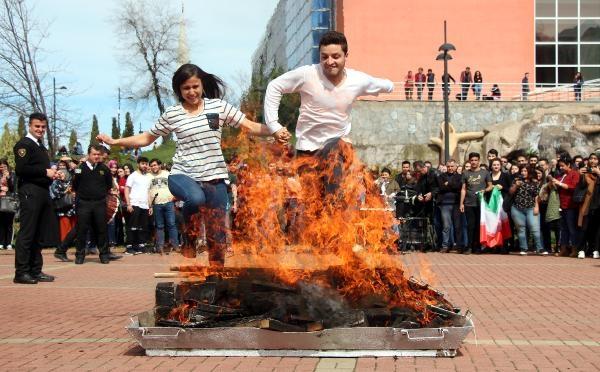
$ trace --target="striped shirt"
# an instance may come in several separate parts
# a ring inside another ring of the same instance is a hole
[[[223,126],[238,127],[245,117],[243,113],[228,103],[220,99],[208,99],[204,98],[204,110],[198,114],[192,115],[185,111],[181,104],[169,107],[158,120],[156,124],[150,129],[150,133],[155,136],[165,136],[173,132],[177,139],[176,151],[173,160],[173,166],[170,174],[184,174],[198,181],[207,181],[219,179],[228,179],[228,172],[221,148],[221,138]]]

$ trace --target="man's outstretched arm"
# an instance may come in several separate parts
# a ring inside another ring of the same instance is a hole
[[[264,115],[265,123],[272,135],[273,134],[284,128],[278,121],[278,110],[283,94],[297,92],[301,87],[304,82],[304,67],[302,67],[288,72],[271,81],[268,85],[266,90],[264,102]]]

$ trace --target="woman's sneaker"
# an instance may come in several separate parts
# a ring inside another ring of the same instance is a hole
[[[600,257],[600,252],[598,251],[594,251],[593,254],[593,258],[595,259],[599,259]]]
[[[585,257],[585,252],[582,250],[581,249],[578,253],[578,254],[577,258],[582,259],[586,258]]]
[[[549,254],[548,252],[544,250],[545,251],[540,251],[539,254],[543,256],[548,256]]]
[[[520,253],[519,254],[523,256],[526,256],[527,254],[527,252],[525,251],[520,251]]]

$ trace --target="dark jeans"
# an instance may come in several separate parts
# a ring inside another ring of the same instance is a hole
[[[141,251],[142,249],[141,245],[145,244],[148,240],[149,216],[148,209],[137,207],[139,206],[133,206],[133,210],[130,216],[128,221],[130,234],[131,235],[130,242],[134,250]]]
[[[449,248],[452,241],[456,242],[457,248],[461,249],[463,244],[464,237],[463,236],[463,231],[461,223],[461,214],[457,205],[449,204],[447,205],[440,205],[442,223],[443,227],[442,236],[442,247]],[[454,231],[455,237],[450,236]]]
[[[578,208],[572,208],[568,209],[564,209],[560,211],[561,219],[560,242],[561,246],[578,247],[580,239],[580,230],[577,226],[578,212]]]
[[[587,216],[584,217],[583,225],[582,230],[582,236],[578,250],[584,250],[586,255],[587,256],[591,256],[593,252],[599,250],[600,242],[600,208],[595,210],[590,210]]]
[[[461,100],[467,100],[468,94],[469,89],[470,85],[469,83],[465,83],[461,84],[462,89],[461,96]]]
[[[431,84],[428,84],[428,100],[431,101],[433,97],[435,85]]]
[[[164,204],[157,204],[153,205],[153,213],[156,230],[156,244],[158,248],[162,248],[164,245],[164,235],[165,225],[166,225],[170,242],[175,249],[179,246],[177,228],[175,218],[175,210],[173,202],[168,202]]]
[[[226,245],[227,229],[226,217],[227,195],[227,188],[223,180],[218,180],[210,182],[197,182],[193,179],[183,174],[173,174],[168,177],[168,184],[170,191],[175,197],[184,202],[183,209],[184,218],[187,224],[186,229],[191,230],[189,224],[194,214],[201,212],[205,221],[207,242],[209,257],[209,261],[213,264],[223,264]]]
[[[108,242],[109,246],[114,246],[117,244],[116,233],[116,222],[114,217],[107,225],[108,238]]]
[[[3,245],[5,247],[12,244],[13,222],[15,214],[7,212],[0,212],[0,245]]]
[[[417,99],[420,100],[422,99],[422,94],[424,86],[424,83],[416,83],[417,93]]]
[[[410,87],[411,88],[405,87],[405,96],[406,100],[412,100],[413,98],[413,89],[414,88]]]
[[[542,225],[542,238],[544,249],[549,252],[557,252],[559,244],[560,238],[560,219],[548,222],[544,221]],[[554,233],[555,241],[555,246],[553,250],[551,240],[551,234]]]
[[[58,240],[58,222],[53,207],[48,188],[39,186],[32,184],[25,184],[18,191],[20,203],[20,229],[17,238],[15,250],[15,274],[18,276],[26,274],[30,274],[36,276],[41,273],[43,265],[43,258],[40,250],[44,246],[56,245]]]
[[[480,206],[478,205],[476,206],[465,206],[464,209],[467,221],[468,246],[472,251],[476,252],[480,251]]]
[[[80,199],[77,206],[77,214],[78,218],[77,227],[77,234],[76,257],[84,257],[86,253],[86,245],[88,232],[91,227],[93,233],[91,236],[96,238],[97,245],[99,252],[101,258],[107,257],[109,253],[108,249],[107,238],[106,209],[106,199],[94,200],[82,200]]]

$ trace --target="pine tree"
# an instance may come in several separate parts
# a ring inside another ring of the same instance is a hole
[[[134,135],[134,127],[133,122],[131,118],[131,116],[129,112],[127,112],[125,116],[125,126],[123,131],[122,138],[132,136]]]
[[[111,136],[113,139],[117,139],[120,138],[120,135],[118,126],[117,122],[117,118],[113,117],[112,120],[112,125]]]
[[[69,151],[72,151],[76,144],[78,139],[77,136],[77,132],[74,130],[76,129],[72,129],[70,134],[68,147]]]
[[[96,139],[99,133],[98,121],[96,115],[93,115],[93,119],[91,132],[90,137],[90,145],[92,144],[96,144],[98,143]]]
[[[20,115],[18,120],[18,124],[17,133],[19,137],[20,138],[21,138],[25,137],[27,133],[26,134],[25,117],[22,115]]]
[[[15,165],[13,148],[16,143],[19,139],[18,133],[15,131],[10,129],[8,123],[5,123],[2,134],[0,137],[0,158],[6,158],[13,169]]]

